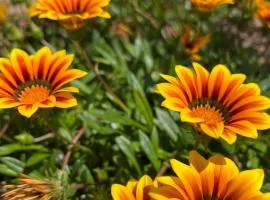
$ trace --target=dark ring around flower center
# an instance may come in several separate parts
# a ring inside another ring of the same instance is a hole
[[[216,100],[205,98],[202,98],[194,100],[188,104],[190,109],[195,109],[199,106],[205,107],[208,106],[212,108],[216,108],[214,109],[219,112],[223,118],[225,123],[228,122],[229,118],[230,118],[230,114],[228,108]]]
[[[47,81],[43,80],[32,80],[25,82],[25,83],[18,86],[15,91],[15,97],[18,99],[26,88],[29,88],[33,86],[41,86],[45,87],[49,90],[53,89],[52,88],[51,84]]]

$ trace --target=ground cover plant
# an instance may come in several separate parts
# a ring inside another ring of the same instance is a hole
[[[68,199],[121,200],[270,200],[270,118],[269,114],[270,98],[270,1],[260,0],[125,0],[0,0],[0,198],[6,200],[64,200]]]

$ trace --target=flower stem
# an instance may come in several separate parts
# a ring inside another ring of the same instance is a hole
[[[103,86],[107,92],[111,95],[113,101],[122,109],[127,112],[128,110],[127,106],[126,106],[120,98],[115,94],[110,86],[101,76],[98,69],[98,64],[96,64],[94,65],[91,61],[85,49],[81,47],[81,45],[79,41],[75,40],[74,43],[77,48],[78,49],[89,67],[91,67],[92,71],[95,73],[98,80]]]
[[[68,150],[65,155],[64,158],[62,166],[62,170],[64,170],[68,165],[69,160],[72,153],[74,147],[82,136],[83,136],[87,128],[85,126],[80,129],[72,140],[70,146],[69,145]]]

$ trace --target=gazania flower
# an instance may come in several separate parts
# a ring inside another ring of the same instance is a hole
[[[188,27],[183,35],[180,39],[180,41],[184,50],[184,53],[190,57],[191,57],[192,60],[197,61],[201,60],[201,56],[197,54],[200,50],[202,48],[207,44],[209,43],[210,39],[210,34],[205,35],[207,36],[201,37],[200,37],[199,33],[193,33],[192,29],[189,27]]]
[[[0,58],[0,108],[8,108],[17,107],[20,114],[29,118],[40,108],[49,108],[53,107],[64,108],[72,107],[77,105],[77,101],[70,93],[78,92],[78,89],[74,87],[64,87],[68,82],[86,75],[86,73],[77,69],[68,69],[73,60],[73,55],[66,55],[66,51],[60,51],[53,54],[49,48],[45,47],[33,55],[29,55],[21,49],[15,49],[12,51],[9,59],[5,58]]]
[[[264,194],[260,192],[260,188],[262,187],[264,176],[263,170],[257,169],[240,172],[233,161],[220,155],[214,156],[207,160],[196,152],[192,151],[189,158],[190,165],[186,165],[176,160],[171,160],[171,165],[177,176],[166,176],[157,178],[158,184],[158,188],[152,188],[149,195],[155,200],[207,200],[211,199],[216,200],[266,200],[270,199],[270,193]]]
[[[71,30],[75,30],[80,29],[83,25],[85,21],[95,17],[110,18],[110,14],[102,9],[107,6],[111,0],[39,0],[31,6],[30,11],[30,15],[31,17],[35,16],[39,16],[39,18],[47,18],[51,20],[55,20],[60,22],[64,27]]]
[[[191,4],[192,2],[193,6],[195,6],[198,11],[205,12],[209,12],[216,8],[217,7],[221,5],[228,4],[234,4],[234,0],[191,0]]]
[[[34,179],[31,177],[22,174],[20,177],[19,182],[17,185],[8,185],[4,186],[8,191],[1,196],[1,199],[6,200],[47,200],[58,199],[60,195],[60,187],[58,182],[56,181],[38,180]]]
[[[117,184],[113,184],[112,187],[111,193],[112,193],[113,200],[150,200],[148,193],[151,187],[152,185],[153,187],[153,182],[151,178],[149,176],[145,175],[138,181],[129,181],[126,186],[121,185]]]
[[[270,2],[268,1],[262,0],[258,0],[256,1],[257,7],[257,17],[261,20],[265,22],[270,29]]]
[[[257,129],[261,130],[270,128],[270,116],[262,111],[270,107],[270,99],[260,95],[260,89],[255,83],[244,84],[245,74],[231,74],[225,65],[218,65],[214,67],[210,73],[198,63],[193,63],[195,73],[187,67],[177,65],[175,69],[179,79],[166,75],[161,76],[170,83],[162,83],[157,85],[157,90],[165,99],[162,104],[165,107],[181,113],[181,121],[193,123],[196,128],[201,131],[214,138],[221,138],[225,140],[230,144],[236,142],[237,134],[251,138],[257,138],[258,134]]]

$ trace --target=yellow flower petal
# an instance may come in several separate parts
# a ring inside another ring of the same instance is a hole
[[[118,184],[113,184],[112,187],[112,196],[114,200],[136,200],[130,191],[126,190],[127,189],[123,186]]]
[[[18,107],[18,110],[20,114],[28,118],[30,118],[38,109],[38,105],[36,104],[32,105],[22,105]]]
[[[77,101],[70,93],[64,92],[59,92],[61,93],[57,93],[55,94],[56,100],[55,107],[62,108],[68,108],[73,107],[77,105]]]
[[[225,199],[246,199],[253,196],[259,191],[262,186],[264,177],[264,173],[263,170],[259,169],[254,169],[256,170],[250,170],[244,171],[242,172],[229,183],[228,184],[227,193],[226,191]]]
[[[194,170],[191,167],[184,164],[174,159],[171,160],[171,165],[173,169],[173,170],[177,175],[181,181],[184,185],[185,190],[189,197],[189,199],[195,200],[197,199],[201,199],[202,197],[201,179],[200,178],[199,173]]]

